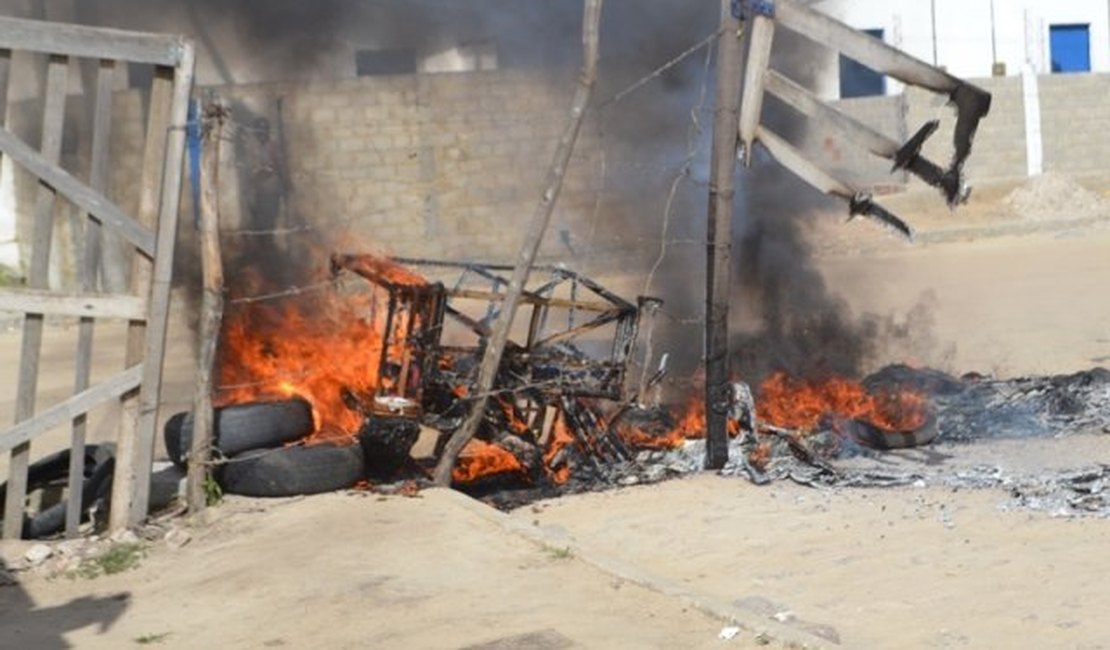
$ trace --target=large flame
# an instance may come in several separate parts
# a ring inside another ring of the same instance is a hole
[[[865,421],[882,430],[893,432],[913,431],[923,426],[928,416],[926,397],[916,391],[900,390],[872,394],[860,383],[841,377],[812,380],[794,379],[784,373],[777,373],[768,378],[761,386],[756,407],[757,420],[779,427],[807,431],[815,430],[824,418],[831,416]],[[677,447],[686,440],[705,438],[707,427],[704,395],[696,394],[691,396],[677,419],[677,424],[669,430],[645,429],[626,423],[618,423],[618,432],[626,443],[635,448],[664,449]],[[739,434],[739,423],[731,418],[728,422],[728,433],[733,436]]]
[[[350,407],[344,397],[345,392],[360,399],[372,398],[380,386],[379,367],[382,351],[386,294],[380,289],[341,295],[338,288],[321,280],[314,290],[269,301],[232,303],[225,315],[220,343],[217,405],[285,399],[300,397],[311,403],[316,429],[307,441],[353,440],[362,422],[362,414]],[[243,283],[259,287],[261,281]]]
[[[926,399],[920,393],[904,390],[875,394],[871,394],[859,383],[839,376],[816,380],[793,379],[784,373],[776,373],[767,379],[760,388],[756,411],[759,419],[784,428],[812,430],[817,427],[822,418],[831,415],[865,421],[881,429],[892,432],[912,431],[921,427],[927,419]]]

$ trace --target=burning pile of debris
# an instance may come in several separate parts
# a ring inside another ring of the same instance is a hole
[[[425,432],[436,432],[435,455],[468,413],[480,357],[508,281],[504,274],[510,267],[336,254],[330,258],[329,278],[323,290],[295,295],[279,303],[233,302],[221,339],[216,450],[225,488],[267,495],[306,490],[301,478],[310,448],[316,463],[326,454],[345,467],[357,456],[361,471],[344,473],[345,483],[365,479],[374,485],[427,477],[427,466],[412,460],[411,450]],[[620,410],[625,398],[625,382],[643,314],[660,301],[648,297],[630,303],[589,278],[562,268],[546,267],[547,279],[525,293],[523,301],[530,309],[526,330],[509,343],[479,435],[463,450],[454,472],[454,484],[477,493],[510,485],[546,491],[575,482],[610,483],[615,469],[632,460],[632,450],[607,422],[607,415]],[[166,426],[167,447],[173,460],[183,462],[192,429],[187,414],[179,414]],[[412,269],[458,274],[453,286],[430,280]],[[272,481],[227,480],[251,472],[275,472]],[[335,472],[320,489],[335,489]],[[269,427],[273,435],[254,436],[259,427]],[[259,459],[295,457],[297,462]],[[235,441],[254,440],[254,449]]]
[[[468,414],[482,351],[506,285],[505,266],[333,254],[325,290],[296,296],[279,304],[239,303],[226,320],[220,356],[221,393],[215,454],[225,490],[267,497],[364,485],[382,491],[413,489],[428,480],[446,442]],[[642,400],[665,375],[664,368],[635,388],[626,385],[642,319],[653,314],[660,301],[643,297],[631,303],[580,274],[558,267],[545,267],[546,278],[523,295],[529,312],[508,347],[479,433],[462,451],[453,473],[454,486],[504,507],[567,492],[656,481],[704,468],[705,402],[697,389],[683,408],[670,409]],[[773,373],[752,392],[744,382],[734,382],[728,421],[731,460],[722,473],[745,476],[759,484],[786,478],[812,485],[907,485],[921,480],[920,473],[884,471],[880,452],[1001,437],[1058,435],[1110,425],[1110,372],[1101,369],[1064,377],[996,380],[972,374],[958,378],[933,370],[891,365],[859,382],[836,376],[804,379]],[[188,415],[180,413],[167,426],[167,447],[175,461],[184,462],[189,443]],[[456,276],[452,284],[430,280],[415,269]]]
[[[507,282],[505,266],[337,254],[330,257],[329,279],[322,290],[294,295],[280,303],[236,302],[225,320],[219,360],[220,389],[215,454],[223,487],[231,492],[268,496],[337,489],[361,482],[377,487],[424,479],[447,439],[468,414],[479,360]],[[515,340],[510,341],[479,435],[462,451],[453,473],[454,485],[475,494],[510,494],[515,501],[609,485],[658,480],[674,473],[645,462],[643,451],[674,449],[705,434],[704,403],[694,398],[680,413],[641,405],[636,397],[649,392],[665,376],[665,367],[632,392],[625,384],[643,316],[654,314],[660,301],[643,296],[633,304],[580,274],[557,266],[537,269],[548,276],[523,295],[530,312]],[[758,408],[745,384],[736,383],[729,431],[735,436],[810,427],[833,416],[878,448],[898,446],[895,438],[922,427],[926,420],[925,398],[910,390],[868,392],[862,385],[838,379],[800,383],[778,374],[763,384]],[[174,462],[185,463],[192,430],[188,414],[178,414],[166,426],[167,448]],[[414,461],[412,451],[424,436],[434,437],[433,453],[422,462]],[[458,275],[450,286],[415,272],[415,268]],[[756,468],[768,460],[766,439],[749,453]]]

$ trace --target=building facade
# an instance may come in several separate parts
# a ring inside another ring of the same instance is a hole
[[[1019,75],[1026,69],[1036,74],[1079,72],[1110,72],[1110,2],[1102,0],[820,0],[811,6],[858,29],[866,31],[926,62],[943,67],[957,76],[965,78]],[[850,60],[834,56],[820,63],[824,68],[818,92],[826,98],[854,97],[901,92],[902,86],[891,80],[885,80]]]

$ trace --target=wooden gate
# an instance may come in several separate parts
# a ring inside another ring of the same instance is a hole
[[[14,425],[0,432],[0,452],[11,451],[2,533],[5,538],[20,537],[26,497],[31,442],[36,436],[68,424],[73,428],[65,531],[69,537],[77,533],[80,512],[86,413],[111,400],[122,400],[122,413],[111,498],[111,528],[116,529],[139,523],[147,514],[180,197],[187,112],[193,79],[194,53],[193,43],[180,37],[0,17],[0,113],[7,115],[8,90],[12,87],[14,51],[32,52],[48,58],[41,112],[42,143],[37,151],[11,132],[9,123],[0,128],[0,153],[34,177],[38,183],[26,289],[0,289],[0,310],[24,313]],[[105,196],[115,73],[126,64],[153,65],[139,183],[140,195],[138,213],[131,216]],[[44,321],[46,315],[80,317],[73,395],[36,413],[36,398]],[[72,64],[83,59],[96,66],[95,91],[86,86],[85,93],[95,92],[89,178],[82,180],[60,167],[68,77]],[[55,202],[64,199],[83,215],[84,228],[73,237],[83,237],[84,259],[79,273],[80,293],[49,291],[48,280]],[[120,373],[93,385],[90,380],[93,327],[97,317],[128,320],[126,359]],[[130,263],[130,291],[106,292],[98,276],[103,242],[118,240]]]

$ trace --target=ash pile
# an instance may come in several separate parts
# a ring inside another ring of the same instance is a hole
[[[873,447],[873,428],[862,422],[827,414],[811,430],[789,429],[763,423],[731,440],[729,464],[720,472],[724,475],[744,477],[759,485],[783,479],[817,488],[941,487],[955,489],[1000,489],[1008,495],[999,508],[1039,510],[1055,516],[1110,516],[1110,464],[1091,462],[1110,453],[1110,371],[1099,368],[1067,375],[997,379],[971,374],[956,378],[937,371],[890,366],[866,378],[862,383],[872,393],[896,387],[925,394],[931,414],[914,443],[885,451]],[[648,452],[640,460],[673,468],[699,469],[704,455],[704,441],[693,440],[673,450]]]

